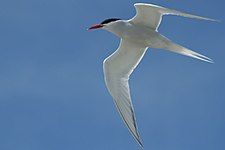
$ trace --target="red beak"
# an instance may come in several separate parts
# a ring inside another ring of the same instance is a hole
[[[88,30],[101,28],[104,26],[101,24],[97,24],[95,25],[94,25],[89,28],[88,29]]]

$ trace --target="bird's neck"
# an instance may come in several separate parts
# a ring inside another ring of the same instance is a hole
[[[130,23],[124,20],[119,20],[119,21],[112,23],[104,28],[106,29],[106,30],[112,33],[121,38],[123,37],[124,30],[125,31],[126,31]]]

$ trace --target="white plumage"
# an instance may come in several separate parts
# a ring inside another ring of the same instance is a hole
[[[136,14],[133,18],[129,20],[125,20],[111,19],[111,23],[109,20],[105,21],[108,24],[103,24],[95,25],[89,29],[102,28],[113,33],[121,38],[120,45],[114,53],[104,60],[103,66],[106,86],[107,86],[108,90],[111,95],[122,118],[130,131],[138,143],[143,147],[137,128],[134,111],[131,100],[129,85],[128,81],[131,74],[139,63],[143,57],[148,47],[159,49],[163,49],[205,61],[209,62],[213,62],[211,59],[203,55],[199,54],[184,47],[174,43],[159,33],[158,32],[158,28],[162,19],[162,15],[175,15],[192,18],[213,21],[217,21],[212,19],[211,19],[189,14],[170,9],[155,5],[151,4],[138,3],[134,5],[136,10]]]

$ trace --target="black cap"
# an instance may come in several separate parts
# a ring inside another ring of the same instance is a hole
[[[100,23],[103,24],[107,24],[111,22],[117,21],[118,20],[122,20],[118,18],[109,18],[111,19],[107,19]]]

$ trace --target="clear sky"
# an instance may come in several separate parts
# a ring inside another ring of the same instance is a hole
[[[225,144],[225,30],[224,23],[225,17],[224,8],[225,4],[224,0],[169,0],[145,0],[141,1],[131,0],[94,0],[1,0],[0,5],[0,150],[7,150],[136,150],[140,148],[132,138],[117,112],[111,97],[107,91],[103,80],[102,61],[117,48],[119,39],[106,31],[100,31],[87,32],[86,28],[107,18],[114,17],[128,19],[135,15],[134,2],[148,2],[199,15],[221,20],[221,23],[216,23],[189,19],[180,17],[166,16],[161,25],[159,31],[172,40],[189,48],[212,58],[216,64],[211,64],[162,50],[149,49],[141,63],[131,77],[130,84],[139,130],[145,149],[156,150],[225,150]]]

